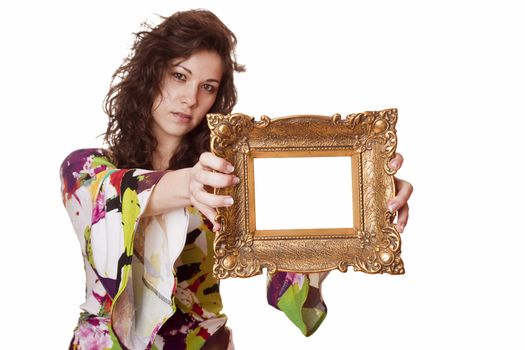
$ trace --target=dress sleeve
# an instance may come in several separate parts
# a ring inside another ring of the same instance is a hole
[[[314,333],[321,324],[327,314],[327,309],[322,297],[321,290],[321,285],[328,272],[304,274],[289,272],[278,272],[274,274],[268,274],[267,287],[267,299],[269,304],[277,309],[282,311],[301,331],[305,336],[309,336]]]
[[[141,216],[147,206],[151,194],[155,186],[165,172],[139,169],[118,169],[112,164],[101,149],[84,149],[73,152],[63,161],[60,171],[62,183],[62,199],[79,239],[86,264],[90,265],[112,301],[110,313],[112,330],[122,344],[129,348],[145,348],[163,322],[173,310],[170,299],[176,283],[169,262],[174,261],[176,252],[167,252],[166,263],[153,269],[145,260],[152,247],[174,242],[168,237],[163,236],[164,230],[156,230],[153,224],[175,217],[185,221],[184,208],[171,215],[145,220],[152,225],[139,224]],[[152,235],[137,240],[136,233],[143,235],[147,231],[161,232],[158,236]],[[134,243],[142,249],[139,257],[134,254]],[[143,312],[146,307],[151,308],[151,312]],[[144,242],[149,243],[150,248],[144,246]],[[179,239],[185,239],[184,234]],[[147,321],[143,316],[148,315]]]

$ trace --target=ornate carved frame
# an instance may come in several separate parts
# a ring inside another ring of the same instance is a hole
[[[277,271],[316,272],[338,269],[344,272],[350,264],[355,270],[370,273],[404,274],[404,269],[401,257],[401,243],[400,236],[393,223],[395,213],[388,211],[387,201],[395,195],[393,176],[395,171],[389,168],[388,163],[394,155],[397,144],[396,128],[397,109],[382,110],[351,114],[342,119],[338,113],[332,116],[299,115],[273,119],[263,115],[258,122],[252,117],[238,113],[228,115],[208,114],[207,118],[211,133],[211,149],[213,153],[231,162],[241,182],[236,186],[214,190],[218,194],[232,195],[235,205],[218,209],[217,221],[221,223],[221,230],[217,233],[214,244],[215,265],[213,270],[216,277],[220,278],[253,276],[261,273],[265,266],[271,274]],[[256,231],[255,224],[253,159],[260,157],[293,157],[350,156],[352,160],[353,206],[354,228],[331,229]]]

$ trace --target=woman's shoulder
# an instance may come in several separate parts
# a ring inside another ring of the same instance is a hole
[[[64,159],[60,167],[60,174],[65,187],[70,190],[79,185],[79,181],[90,179],[96,177],[97,174],[109,168],[115,168],[110,159],[110,154],[107,149],[99,148],[87,148],[73,151]]]
[[[87,148],[83,149],[79,149],[72,152],[68,155],[66,157],[62,163],[61,168],[62,170],[67,169],[79,172],[84,169],[85,171],[89,168],[95,169],[101,167],[114,167],[111,161],[110,154],[109,150],[101,148]]]

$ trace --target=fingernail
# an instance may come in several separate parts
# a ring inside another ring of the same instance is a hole
[[[393,168],[397,169],[399,166],[398,162],[396,160],[392,160],[389,165],[390,165],[391,168]]]
[[[228,165],[227,168],[227,172],[230,173],[234,171],[234,167],[232,165]]]
[[[240,178],[236,177],[234,177],[233,181],[233,185],[234,183],[235,185],[240,183]]]
[[[233,198],[229,197],[225,199],[224,202],[225,205],[232,205],[234,202]]]
[[[389,203],[388,206],[389,211],[394,212],[398,209],[398,204],[395,202],[391,202],[393,203]]]
[[[399,233],[403,233],[404,229],[405,226],[402,224],[398,225],[397,226]]]

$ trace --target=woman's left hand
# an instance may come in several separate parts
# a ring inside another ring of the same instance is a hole
[[[387,203],[388,207],[391,212],[397,211],[398,215],[396,225],[397,230],[402,233],[408,221],[409,214],[409,210],[408,201],[413,191],[413,187],[412,184],[404,180],[394,177],[395,184],[396,190],[396,196]],[[390,168],[396,171],[400,169],[403,163],[403,159],[402,154],[396,153],[394,157],[389,164]]]

